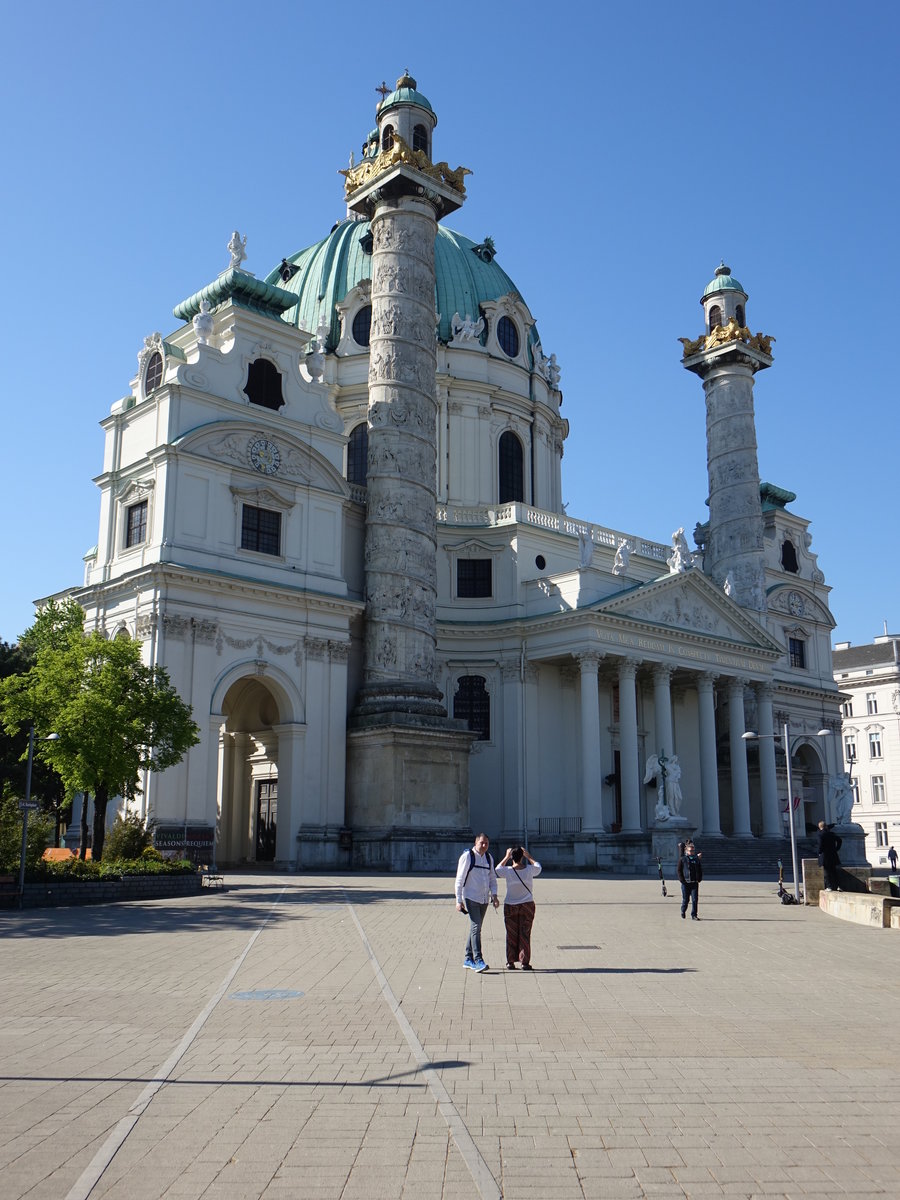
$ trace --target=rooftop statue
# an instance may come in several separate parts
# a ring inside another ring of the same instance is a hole
[[[243,262],[247,257],[246,251],[247,239],[247,234],[242,238],[238,231],[234,230],[231,237],[227,245],[227,248],[231,256],[231,260],[229,264],[229,269],[239,270]]]
[[[619,542],[616,552],[614,562],[612,569],[612,574],[618,576],[627,574],[629,568],[630,556],[630,546],[627,539],[622,538]]]

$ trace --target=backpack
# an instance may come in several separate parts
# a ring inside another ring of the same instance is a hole
[[[463,891],[470,873],[475,866],[475,854],[474,850],[470,848],[468,852],[469,854],[469,866],[463,881],[462,887]],[[488,869],[493,872],[495,869],[493,857],[488,853],[486,856],[488,863]]]

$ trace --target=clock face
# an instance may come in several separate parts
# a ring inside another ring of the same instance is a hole
[[[788,597],[789,609],[792,615],[797,616],[803,616],[805,609],[804,602],[802,596],[796,592],[791,592]]]
[[[258,437],[251,440],[248,446],[248,458],[251,466],[256,470],[265,475],[274,475],[278,470],[280,463],[280,451],[276,445],[263,437]]]

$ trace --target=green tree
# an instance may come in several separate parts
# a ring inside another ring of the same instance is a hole
[[[0,718],[8,732],[33,722],[39,739],[52,731],[60,736],[53,742],[36,741],[35,755],[58,771],[70,794],[78,790],[94,796],[93,859],[102,860],[108,800],[118,795],[131,800],[139,790],[142,771],[161,771],[179,762],[190,747],[199,741],[199,731],[192,719],[190,707],[180,699],[163,668],[146,666],[142,661],[140,644],[127,639],[108,640],[99,632],[84,633],[84,611],[72,600],[48,603],[21,641],[27,652],[34,654],[31,669],[0,681]]]

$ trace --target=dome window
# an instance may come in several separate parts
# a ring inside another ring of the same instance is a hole
[[[347,467],[346,478],[349,483],[366,487],[367,480],[368,427],[367,423],[363,422],[354,427],[350,434],[347,450]]]
[[[276,366],[270,361],[264,358],[260,358],[249,364],[247,383],[243,390],[251,403],[276,411],[285,403],[282,393],[281,376]]]
[[[367,348],[370,344],[372,310],[371,305],[366,305],[357,312],[352,323],[352,336],[357,345]]]
[[[394,144],[394,130],[392,125],[389,124],[384,127],[382,134],[382,139],[381,144],[382,152],[386,152],[392,148]]]
[[[424,125],[418,123],[414,128],[413,132],[412,149],[415,151],[422,151],[428,154],[428,140],[427,131]]]
[[[717,305],[713,305],[709,311],[709,328],[711,332],[716,327],[721,325],[722,321],[722,315],[721,308]]]
[[[540,554],[535,557],[535,565],[539,570],[543,571],[546,567],[546,560],[544,556]]]
[[[163,359],[160,351],[155,351],[150,357],[145,368],[144,383],[144,394],[147,395],[161,385],[163,374]]]
[[[517,502],[524,502],[524,476],[522,443],[514,433],[507,431],[500,436],[498,452],[499,480],[498,503]]]
[[[497,339],[502,350],[509,358],[516,358],[519,354],[520,347],[518,330],[515,324],[509,317],[504,315],[500,319],[497,326]]]
[[[745,313],[743,305],[738,304],[735,309],[737,324],[742,327],[745,325]]]

